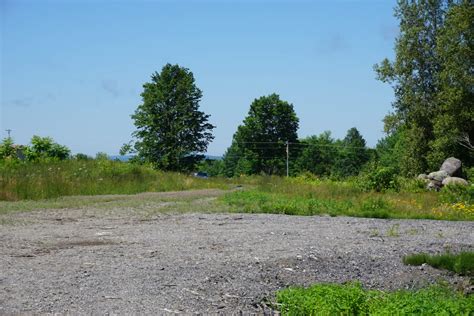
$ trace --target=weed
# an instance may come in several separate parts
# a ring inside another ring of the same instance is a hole
[[[390,237],[398,237],[400,236],[399,229],[399,224],[395,224],[391,226],[387,232],[387,236]]]

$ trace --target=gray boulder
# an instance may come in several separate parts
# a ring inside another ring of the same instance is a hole
[[[442,187],[442,183],[438,181],[434,180],[427,180],[429,181],[426,186],[426,187],[428,190],[432,190],[439,191],[441,188]]]
[[[468,184],[468,182],[464,179],[457,177],[447,177],[442,181],[442,185],[444,186],[451,185],[462,185],[467,186]]]
[[[446,171],[442,170],[434,172],[431,172],[429,175],[428,173],[428,178],[429,180],[433,180],[440,183],[441,184],[443,180],[449,176],[449,175]]]
[[[422,180],[426,180],[428,179],[428,175],[424,174],[419,174],[417,177],[417,179]]]
[[[445,171],[450,176],[456,175],[460,175],[461,173],[462,164],[460,160],[456,158],[452,157],[445,159],[440,169],[440,171]]]

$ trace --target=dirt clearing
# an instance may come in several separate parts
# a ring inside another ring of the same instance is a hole
[[[73,207],[54,209],[45,209],[26,212],[8,212],[0,217],[0,303],[0,314],[23,312],[42,313],[90,313],[99,314],[164,313],[257,312],[270,311],[269,304],[276,290],[291,285],[307,285],[317,282],[342,282],[359,279],[367,288],[387,289],[414,288],[444,279],[461,287],[467,279],[427,267],[405,267],[401,260],[404,255],[421,251],[433,253],[446,251],[474,250],[474,223],[421,220],[387,220],[316,216],[306,217],[260,214],[227,213],[223,214],[199,213],[208,208],[218,212],[221,206],[215,199],[222,192],[215,189],[182,193],[146,194],[131,196],[91,197],[93,202],[70,203]]]

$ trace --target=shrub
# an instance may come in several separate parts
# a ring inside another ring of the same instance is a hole
[[[375,170],[369,171],[358,178],[358,184],[363,190],[368,191],[372,190],[378,192],[383,192],[387,190],[391,190],[398,191],[400,188],[400,184],[398,180],[397,174],[398,174],[395,168],[387,167],[377,167]]]

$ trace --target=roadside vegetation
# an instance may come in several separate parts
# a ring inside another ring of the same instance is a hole
[[[212,188],[227,188],[231,181],[217,179],[209,180],[192,177],[188,175],[175,172],[165,172],[154,169],[150,166],[113,161],[107,159],[85,160],[70,159],[62,161],[53,160],[49,161],[39,161],[34,163],[22,162],[8,162],[0,163],[0,200],[12,201],[23,200],[35,200],[55,198],[63,196],[78,195],[123,194],[133,194],[143,192],[154,192]]]
[[[332,284],[317,284],[308,288],[293,287],[277,292],[276,298],[279,309],[283,315],[440,315],[470,315],[474,309],[474,295],[466,296],[441,285],[433,286],[415,291],[401,290],[393,292],[386,292],[374,290],[366,290],[358,283],[349,283],[344,285]]]
[[[456,273],[462,275],[466,275],[474,278],[474,252],[470,251],[466,252],[461,252],[457,254],[448,253],[435,255],[425,254],[427,253],[412,254],[404,257],[403,260],[404,264],[409,265],[419,266],[423,264],[427,264],[435,268],[441,269],[445,269]]]
[[[453,220],[474,220],[474,206],[469,198],[472,191],[471,187],[457,188],[455,193],[449,187],[443,188],[442,192],[428,192],[419,188],[418,180],[404,180],[404,189],[400,191],[393,191],[377,192],[365,189],[360,183],[360,178],[347,179],[346,181],[338,181],[311,179],[306,176],[292,178],[270,177],[260,177],[258,182],[252,188],[245,190],[230,192],[221,198],[239,212],[258,213],[274,213],[292,215],[314,215],[347,216],[377,218],[426,219]]]

